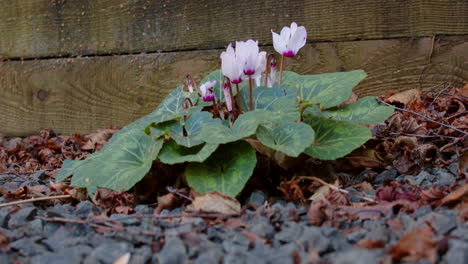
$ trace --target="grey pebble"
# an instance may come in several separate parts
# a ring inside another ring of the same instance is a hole
[[[8,222],[10,218],[10,214],[7,207],[4,207],[0,209],[0,227],[3,228],[7,227]]]
[[[148,246],[143,246],[143,247],[135,249],[131,255],[131,258],[129,263],[134,264],[145,264],[149,262],[151,260],[152,254],[151,248]]]
[[[379,263],[377,261],[381,254],[376,251],[365,250],[365,249],[354,248],[344,251],[340,251],[332,253],[327,255],[327,259],[332,263],[337,264],[345,264],[366,263]]]
[[[317,252],[322,253],[326,251],[329,247],[329,244],[330,240],[325,237],[322,233],[319,227],[311,226],[305,229],[303,233],[297,240],[302,243],[302,244],[306,250],[310,252],[310,250],[315,249]]]
[[[109,217],[109,220],[115,220],[122,223],[127,226],[130,225],[139,225],[141,221],[139,218],[130,216],[125,214],[114,214]]]
[[[39,236],[43,234],[43,224],[42,220],[39,219],[35,219],[31,221],[25,226],[25,234],[27,234],[29,236]]]
[[[52,207],[50,207],[46,209],[46,213],[47,217],[68,217],[73,214],[74,209],[70,206],[66,206],[61,204],[56,204]]]
[[[33,220],[37,214],[38,210],[36,207],[26,207],[21,209],[17,212],[11,216],[10,220],[8,222],[8,228],[10,229],[14,229],[25,224],[29,221]]]
[[[457,217],[456,215],[452,215],[445,213],[444,214],[436,212],[431,212],[425,216],[418,219],[418,221],[421,225],[427,221],[430,221],[431,225],[439,236],[443,236],[445,235],[455,228],[456,228]]]
[[[1,252],[0,253],[0,263],[3,264],[11,264],[13,263],[10,259],[5,253]]]
[[[137,205],[134,209],[135,212],[144,215],[148,214],[152,214],[154,209],[148,206],[149,205],[139,204],[141,205]]]
[[[95,263],[99,263],[110,264],[115,262],[119,258],[125,254],[131,251],[131,247],[129,244],[122,242],[111,241],[103,243],[92,251],[85,259],[84,263],[88,264]]]
[[[270,239],[272,238],[275,232],[274,228],[270,223],[269,219],[263,216],[257,216],[253,218],[252,218],[248,225],[246,229],[259,237],[263,238]]]
[[[259,190],[256,190],[252,192],[246,202],[246,204],[248,204],[255,205],[258,209],[258,207],[262,207],[267,198],[267,196],[264,192]]]
[[[157,255],[157,260],[158,260],[160,264],[178,264],[185,263],[185,262],[187,258],[187,252],[184,244],[180,238],[176,237],[170,237],[166,240],[165,244],[162,249]]]
[[[42,246],[35,242],[40,238],[34,237],[33,238],[27,237],[27,238],[23,238],[15,241],[11,243],[11,248],[15,250],[19,251],[20,254],[24,256],[31,256],[39,254],[47,250]]]
[[[455,183],[456,179],[453,174],[448,171],[448,170],[441,168],[434,168],[436,169],[431,170],[435,177],[435,182],[433,183],[443,186],[449,186]]]
[[[76,245],[76,246],[62,250],[59,252],[47,252],[41,255],[38,255],[31,258],[31,264],[80,264],[84,257],[92,251],[92,248],[82,245]]]
[[[87,200],[83,201],[81,201],[76,207],[75,211],[75,215],[82,217],[88,217],[93,215],[97,215],[102,211],[94,205],[91,201]]]
[[[274,239],[283,242],[288,243],[294,240],[298,237],[303,233],[304,227],[301,225],[295,222],[287,222],[282,226],[282,230],[274,235]]]
[[[224,253],[220,250],[216,248],[212,248],[200,253],[202,254],[200,254],[193,262],[195,264],[199,264],[216,263],[220,263],[224,256]]]
[[[394,181],[397,175],[397,170],[393,168],[392,169],[386,170],[379,174],[378,174],[374,180],[374,185],[375,187],[379,187],[383,185],[386,181]]]
[[[443,261],[448,264],[453,263],[468,263],[468,242],[461,240],[453,239],[448,242],[449,248],[447,252],[443,258]]]

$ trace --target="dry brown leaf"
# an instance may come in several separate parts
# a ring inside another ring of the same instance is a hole
[[[464,202],[461,207],[459,215],[459,217],[458,217],[460,222],[465,223],[468,221],[468,203]]]
[[[401,146],[401,147],[406,146],[410,148],[410,149],[414,149],[418,144],[418,139],[415,137],[404,136],[400,136],[395,139],[395,144]]]
[[[416,103],[420,103],[420,98],[421,94],[419,90],[417,89],[413,89],[405,91],[393,95],[386,99],[385,101],[389,103],[398,104],[402,104],[404,107],[409,108],[407,107]]]
[[[96,131],[86,136],[88,139],[85,144],[81,146],[81,149],[86,150],[99,151],[107,142],[113,135],[115,133],[119,130],[117,129],[110,128],[107,128],[103,129],[99,129]]]
[[[443,198],[441,202],[442,205],[455,204],[463,201],[467,199],[468,197],[468,184],[465,184],[460,187]]]
[[[330,191],[326,194],[325,195],[325,199],[327,199],[331,204],[336,205],[349,205],[350,203],[346,195],[336,190],[330,189]]]
[[[330,205],[328,201],[321,199],[322,200],[313,201],[310,206],[307,214],[309,218],[310,223],[313,225],[317,226],[321,226],[326,219],[327,219],[326,210]]]
[[[156,215],[164,209],[168,209],[171,210],[182,205],[182,203],[186,201],[185,200],[179,196],[176,195],[176,191],[177,192],[183,193],[185,196],[187,191],[186,189],[178,189],[173,192],[158,197],[157,200],[158,205],[154,212]]]
[[[107,210],[111,213],[116,212],[117,207],[120,213],[124,213],[125,212],[129,213],[133,212],[134,199],[134,195],[127,192],[115,192],[109,189],[99,188],[92,200],[97,206]]]
[[[426,258],[434,264],[437,258],[437,254],[435,236],[431,228],[427,226],[428,227],[422,228],[418,227],[401,238],[398,243],[391,248],[389,253],[391,254],[394,261],[415,262],[419,261],[421,259]]]
[[[130,259],[131,255],[130,253],[126,253],[120,257],[115,261],[114,260],[113,264],[128,264]]]
[[[209,213],[218,213],[228,215],[236,215],[240,214],[241,206],[239,202],[235,199],[227,195],[221,193],[217,191],[213,191],[215,192],[210,192],[196,197],[192,202],[187,208],[188,211],[204,212]]]
[[[6,252],[10,250],[10,241],[8,237],[1,232],[0,233],[0,252]]]
[[[432,203],[444,198],[445,197],[445,193],[443,189],[437,186],[432,186],[431,188],[424,190],[421,191],[420,194],[421,199],[427,202],[428,202]]]
[[[283,194],[285,200],[287,201],[294,202],[302,204],[305,204],[306,200],[304,196],[303,192],[299,185],[300,180],[302,179],[295,177],[294,177],[290,180],[281,182],[280,186],[277,189],[281,191]]]
[[[357,244],[358,247],[362,248],[371,249],[382,248],[385,246],[385,242],[382,240],[377,240],[365,239],[361,239]]]
[[[329,186],[325,185],[323,185],[317,189],[313,194],[312,196],[308,198],[308,200],[315,201],[326,200],[326,195],[332,190]]]

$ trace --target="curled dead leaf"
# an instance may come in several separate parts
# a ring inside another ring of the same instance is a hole
[[[10,250],[10,241],[8,237],[4,234],[1,231],[0,233],[0,252],[6,252]]]
[[[420,193],[421,199],[427,202],[433,202],[438,201],[443,198],[445,197],[445,195],[444,188],[436,186],[432,186],[431,188],[424,190],[423,189]]]
[[[418,227],[401,238],[398,243],[391,248],[389,252],[391,254],[393,261],[416,262],[421,259],[426,258],[434,264],[437,258],[437,251],[436,246],[435,235],[432,229],[428,226],[424,228]]]
[[[453,205],[459,203],[463,201],[467,201],[468,197],[468,183],[465,184],[458,188],[454,191],[450,193],[442,199],[441,204],[442,205]]]
[[[185,209],[188,211],[195,212],[218,213],[228,215],[236,215],[240,214],[241,206],[239,202],[235,199],[227,195],[221,193],[217,191],[214,191],[195,197],[191,204]]]
[[[362,248],[371,249],[382,248],[385,246],[385,242],[382,240],[377,240],[365,239],[361,239],[357,244],[358,247]]]

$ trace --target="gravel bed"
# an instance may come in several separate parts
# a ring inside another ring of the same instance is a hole
[[[267,195],[260,191],[253,191],[247,201],[239,217],[201,217],[197,214],[181,217],[184,213],[184,208],[169,210],[164,209],[153,218],[154,208],[146,205],[136,205],[133,215],[113,214],[104,222],[85,222],[90,219],[98,220],[102,210],[89,201],[82,201],[75,206],[60,203],[47,207],[25,203],[18,211],[11,207],[0,208],[0,239],[0,263],[62,264],[71,263],[113,263],[125,253],[131,253],[130,264],[157,263],[279,263],[283,264],[310,263],[392,263],[390,251],[404,236],[418,228],[426,228],[429,222],[437,237],[437,263],[468,263],[468,224],[460,220],[460,211],[443,207],[421,206],[411,213],[391,213],[375,219],[346,219],[336,224],[312,225],[308,215],[309,208],[279,200],[269,204]],[[424,171],[415,176],[399,175],[392,169],[375,176],[374,190],[386,180],[403,182],[408,179],[424,188],[435,186],[447,186],[456,182],[456,175],[449,168]],[[363,241],[382,241],[380,246],[362,246]],[[28,179],[28,184],[41,180],[39,174]],[[57,218],[68,219],[69,223],[50,221]],[[12,189],[27,182],[10,183]],[[426,259],[418,259],[416,263],[431,263]],[[10,176],[0,174],[0,178],[4,180]],[[376,190],[366,192],[371,197]],[[358,199],[352,195],[349,199]]]

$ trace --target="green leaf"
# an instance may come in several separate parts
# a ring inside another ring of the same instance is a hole
[[[356,102],[351,104],[339,107],[332,108],[321,111],[316,107],[310,107],[305,110],[304,114],[305,116],[312,115],[335,119],[336,120],[349,121],[362,124],[373,124],[385,121],[389,117],[393,114],[394,108],[380,104],[377,101],[374,97],[364,97]]]
[[[252,93],[253,109],[256,110],[262,109],[265,110],[283,112],[293,112],[298,110],[298,105],[296,97],[296,90],[285,86],[275,86],[271,88],[265,87],[254,87]],[[250,92],[248,87],[244,87],[241,91],[242,101],[242,106],[245,111],[250,110]]]
[[[362,70],[354,70],[356,71],[344,72],[329,73],[314,75],[300,75],[293,72],[284,71],[283,74],[282,84],[297,89],[299,97],[311,104],[318,104],[323,108],[332,107],[338,105],[345,101],[351,94],[353,86],[354,87],[368,75]]]
[[[257,111],[247,112],[239,116],[239,117],[231,128],[224,124],[219,120],[220,123],[203,126],[202,130],[200,134],[200,138],[204,141],[208,143],[219,144],[223,144],[236,141],[255,134],[257,128],[260,123],[268,116],[268,112],[263,110],[255,110]]]
[[[213,125],[221,125],[221,121],[218,119],[213,119],[212,114],[208,112],[198,112],[188,117],[185,122],[182,118],[178,121],[174,120],[168,121],[154,125],[152,129],[157,132],[152,132],[152,133],[169,135],[173,139],[179,144],[188,148],[205,143],[200,136],[200,133],[203,127]]]
[[[310,126],[306,124],[302,123],[281,123],[277,126],[267,127],[268,126],[261,125],[258,127],[256,135],[259,140],[265,145],[275,150],[280,151],[289,156],[294,157],[298,156],[313,142],[314,138],[314,132]]]
[[[73,175],[71,183],[73,186],[86,187],[91,196],[100,187],[108,188],[116,191],[127,190],[131,188],[147,174],[150,169],[153,162],[157,157],[160,150],[163,144],[163,139],[155,140],[141,131],[135,129],[124,134],[116,140],[104,150],[93,154],[94,156],[85,160],[82,165],[74,169]]]
[[[315,132],[315,141],[313,144],[306,148],[304,152],[310,156],[324,160],[333,160],[345,156],[363,144],[371,138],[371,133],[368,128],[355,123],[344,121],[339,121],[318,117],[312,117],[304,120],[305,123],[310,125]]]
[[[145,130],[149,135],[149,126],[153,123],[158,123],[168,121],[180,117],[184,115],[189,115],[195,112],[201,112],[202,107],[197,106],[189,108],[186,110],[183,109],[182,105],[185,98],[191,94],[183,91],[183,87],[179,86],[168,95],[153,112],[137,120],[126,126],[113,135],[106,145],[101,150],[101,151],[110,146],[112,146],[113,142],[129,131],[136,130]]]
[[[85,160],[74,160],[66,159],[65,161],[64,159],[62,166],[60,170],[55,177],[56,181],[59,182],[63,181],[68,177],[72,175],[73,175],[74,171],[78,168],[85,163]]]
[[[202,163],[189,163],[185,170],[185,174],[188,184],[198,192],[202,193],[218,191],[233,197],[240,193],[246,183],[252,174],[256,164],[256,152],[246,141],[238,141],[220,146],[210,157]]]
[[[164,145],[159,155],[160,161],[167,164],[172,164],[188,162],[202,162],[210,156],[217,148],[219,144],[209,144],[199,145],[189,148],[182,146],[178,144],[175,141],[171,140],[163,144]]]

